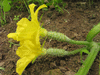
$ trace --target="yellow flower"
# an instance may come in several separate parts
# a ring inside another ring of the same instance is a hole
[[[34,7],[37,5],[33,4],[30,4],[29,6],[31,14],[31,21],[30,21],[26,18],[22,18],[17,24],[17,28],[16,33],[11,33],[7,35],[9,39],[10,38],[13,38],[14,40],[21,41],[29,39],[32,39],[35,32],[39,29],[40,29],[40,25],[39,24],[37,16],[38,18],[38,11],[43,8],[48,6],[44,5],[46,4],[41,5],[34,13]],[[47,34],[47,31],[44,33]]]
[[[16,72],[20,75],[21,75],[24,70],[29,63],[33,60],[35,61],[36,57],[37,57],[42,54],[46,52],[44,51],[42,51],[40,47],[41,46],[39,40],[39,36],[41,35],[45,36],[43,35],[48,33],[47,32],[45,29],[41,29],[37,18],[38,16],[38,11],[43,8],[47,6],[43,4],[44,5],[41,5],[34,13],[34,8],[36,5],[34,4],[33,4],[29,5],[29,6],[31,14],[31,21],[30,21],[26,18],[22,18],[17,24],[17,28],[16,33],[11,33],[7,35],[9,39],[10,38],[13,38],[15,40],[20,41],[20,48],[19,46],[16,52],[16,53],[20,58],[17,62]]]

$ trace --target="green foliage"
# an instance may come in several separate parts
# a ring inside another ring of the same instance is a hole
[[[17,44],[16,44],[12,42],[8,41],[10,43],[9,47],[11,47],[13,44],[19,46],[21,45]]]
[[[30,14],[30,9],[29,11],[28,5],[31,3],[35,3],[36,1],[39,5],[46,4],[48,6],[49,6],[53,5],[55,8],[59,13],[62,12],[63,14],[63,9],[66,5],[66,3],[65,3],[61,0],[49,0],[46,2],[43,0],[12,0],[14,1],[8,0],[1,0],[0,3],[1,11],[1,13],[0,20],[2,28],[3,26],[6,22],[6,16],[5,12],[7,12],[12,8],[10,7],[14,7],[15,9],[15,6],[18,10],[22,11],[23,7],[24,9],[23,4],[24,4],[26,8],[27,9],[29,14]],[[18,16],[16,16],[15,15],[14,20],[18,20]],[[19,3],[19,5],[16,5],[13,3],[17,3],[15,2]],[[41,10],[45,10],[45,11],[49,9],[45,8]],[[60,6],[62,3],[62,9]],[[31,16],[27,17],[30,18],[30,17]]]
[[[40,3],[39,4],[39,5],[46,4],[48,6],[49,6],[53,5],[55,8],[59,13],[62,12],[63,14],[63,11],[61,7],[59,6],[62,5],[63,9],[66,5],[67,4],[62,1],[64,0],[46,0],[48,1],[40,0],[34,0],[33,3],[36,2]],[[47,10],[47,8],[42,9],[45,10]]]
[[[4,70],[4,68],[2,67],[0,67],[0,70]]]
[[[0,70],[5,70],[5,68],[1,67],[0,66]],[[0,74],[1,74],[1,73],[0,72]]]
[[[5,0],[2,2],[3,10],[4,12],[8,12],[9,11],[11,7],[9,3],[11,3],[11,1]]]
[[[48,6],[49,6],[53,5],[55,8],[59,13],[62,12],[63,14],[63,10],[61,9],[64,8],[66,5],[67,4],[62,1],[64,0],[47,0],[49,1],[45,4]],[[62,5],[62,8],[60,6]]]
[[[19,20],[19,15],[17,16],[15,15],[13,20]]]
[[[100,75],[100,62],[99,64],[99,75]],[[100,56],[99,59],[100,61]]]
[[[80,51],[81,63],[83,63],[82,57],[82,53],[90,54],[88,53],[90,52],[86,49],[84,49]]]
[[[93,0],[89,0],[89,5],[92,5],[93,4]]]
[[[66,5],[67,4],[62,1],[64,0],[46,0],[48,1],[42,0],[14,0],[12,3],[12,7],[15,7],[21,11],[24,7],[22,6],[25,5],[25,6],[28,11],[29,14],[30,12],[28,6],[29,4],[34,3],[38,3],[39,5],[46,4],[48,6],[54,5],[53,6],[55,7],[55,11],[56,9],[59,13],[62,12],[63,14],[63,10]],[[17,3],[19,5],[14,6],[14,3]],[[45,9],[41,9],[44,10],[49,10],[47,8],[43,8]]]
[[[3,26],[6,22],[6,18],[5,20],[6,16],[5,12],[8,12],[11,8],[10,4],[8,4],[12,2],[9,0],[1,0],[0,3],[1,11],[0,20],[2,28]]]
[[[43,13],[39,19],[40,22],[43,16]]]
[[[65,5],[66,7],[66,3],[65,3],[61,0],[53,0],[53,5],[54,5],[56,10],[60,13],[61,11],[63,14],[63,11],[61,7],[60,8],[59,4],[62,4],[64,9]]]

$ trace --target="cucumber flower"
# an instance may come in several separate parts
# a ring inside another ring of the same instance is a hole
[[[46,54],[46,50],[42,49],[39,41],[39,29],[36,33],[35,31],[34,40],[33,41],[29,40],[25,40],[22,42],[21,40],[21,43],[20,48],[19,46],[16,52],[16,53],[20,58],[17,62],[16,68],[16,72],[20,75],[21,75],[24,70],[31,61],[34,62],[35,60],[39,55]]]
[[[29,63],[33,60],[35,61],[36,57],[37,57],[42,54],[43,54],[47,53],[41,49],[41,46],[39,40],[39,36],[46,36],[47,32],[46,29],[42,29],[39,24],[38,20],[37,16],[38,18],[38,11],[43,8],[46,7],[48,7],[44,4],[39,7],[38,8],[35,12],[33,11],[35,6],[36,6],[35,4],[31,4],[29,5],[31,16],[31,21],[30,21],[26,18],[22,18],[17,24],[17,26],[16,33],[11,33],[6,36],[9,38],[13,38],[15,40],[20,41],[20,48],[19,46],[16,52],[16,53],[20,58],[17,62],[16,72],[20,75],[21,75],[24,70]]]
[[[44,53],[40,47],[39,36],[39,30],[34,37],[35,37],[34,41],[26,40],[24,41],[20,47],[19,46],[16,52],[16,54],[21,58],[17,61],[16,72],[20,75],[21,75],[24,70],[31,61],[34,60],[35,62],[36,57],[37,57],[43,53]]]
[[[26,18],[22,18],[17,24],[17,26],[16,33],[10,33],[6,36],[8,36],[8,38],[13,38],[14,40],[21,41],[25,40],[32,39],[34,34],[38,28],[39,29],[40,28],[40,32],[41,37],[43,34],[43,36],[47,34],[47,32],[45,28],[44,31],[42,31],[41,30],[42,29],[43,30],[42,28],[41,28],[40,27],[39,22],[38,21],[38,17],[37,19],[38,15],[38,11],[43,8],[46,7],[48,7],[44,4],[39,7],[38,8],[35,12],[33,11],[35,6],[37,5],[33,4],[30,4],[29,6],[31,14],[31,21],[30,21]],[[43,32],[44,32],[45,33],[41,33]]]

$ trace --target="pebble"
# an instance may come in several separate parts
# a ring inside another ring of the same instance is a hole
[[[56,63],[55,62],[51,62],[50,64],[50,68],[56,68]]]
[[[5,62],[0,62],[0,66],[2,66],[4,63]]]
[[[18,46],[17,45],[13,45],[12,50],[16,51],[18,48]]]
[[[1,30],[0,32],[0,36],[3,34]]]
[[[66,62],[64,60],[60,60],[60,65],[62,66],[66,65]]]
[[[68,46],[64,46],[63,49],[67,50],[68,48]]]
[[[67,69],[61,66],[59,68],[62,72],[66,72],[67,70]]]

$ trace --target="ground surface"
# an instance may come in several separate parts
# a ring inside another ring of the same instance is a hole
[[[100,3],[94,3],[94,6],[90,8],[85,5],[87,4],[83,4],[71,3],[68,6],[67,4],[65,8],[67,11],[64,10],[64,13],[62,14],[60,14],[52,7],[49,8],[49,11],[45,11],[43,17],[41,21],[42,24],[42,22],[44,23],[43,26],[45,28],[49,31],[55,31],[63,33],[69,37],[70,38],[76,40],[80,40],[84,41],[88,32],[93,28],[93,26],[98,24],[100,21]],[[75,54],[77,55],[69,56],[60,57],[56,57],[46,56],[48,55],[38,57],[34,64],[29,64],[28,66],[23,73],[23,75],[73,75],[77,72],[81,65],[80,54]],[[11,10],[8,14],[9,14],[7,17],[8,24],[4,25],[4,27],[0,27],[0,66],[4,67],[5,69],[4,71],[0,70],[1,75],[18,75],[16,72],[16,63],[19,58],[16,54],[17,47],[16,45],[12,45],[10,49],[9,45],[8,41],[11,41],[15,43],[19,43],[13,40],[7,38],[7,34],[11,32],[15,32],[16,30],[16,21],[13,21],[14,15],[20,15],[20,19],[23,17],[28,17],[28,13],[26,11],[20,12],[15,10]],[[84,46],[79,45],[75,45],[69,44],[65,42],[61,42],[50,39],[47,39],[44,47],[48,49],[48,48],[52,47],[53,48],[60,48],[64,49],[68,51],[71,51],[82,47]],[[89,75],[99,75],[99,53],[95,60],[88,74]],[[95,41],[99,42],[100,36],[100,34],[99,34],[94,38],[94,42]],[[43,13],[41,10],[39,13],[39,18]],[[83,59],[85,59],[87,55],[85,53],[83,56]],[[43,41],[44,40],[41,40],[41,44]]]

